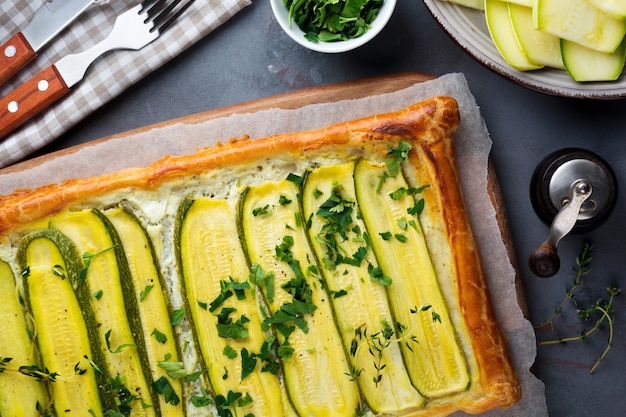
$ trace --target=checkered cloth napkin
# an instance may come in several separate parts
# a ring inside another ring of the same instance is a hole
[[[23,125],[6,138],[0,140],[0,168],[18,161],[52,141],[97,109],[115,97],[149,73],[164,64],[223,23],[240,10],[250,4],[250,0],[196,0],[186,12],[158,39],[139,51],[118,51],[107,54],[91,67],[84,79],[72,89],[71,93],[42,113]],[[106,37],[113,26],[116,16],[138,3],[141,0],[96,0],[94,4],[64,31],[50,42],[38,57],[8,83],[0,87],[0,95],[4,96],[16,87],[65,55],[82,51]],[[45,0],[0,0],[0,45],[21,28],[25,27],[35,11]]]

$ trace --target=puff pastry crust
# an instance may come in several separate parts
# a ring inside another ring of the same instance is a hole
[[[435,97],[396,112],[376,115],[311,131],[277,135],[257,140],[241,139],[199,150],[194,154],[183,156],[168,156],[147,167],[134,168],[91,178],[77,178],[28,190],[19,190],[0,198],[0,256],[11,257],[21,232],[61,212],[88,207],[104,208],[128,200],[141,209],[141,199],[181,199],[190,194],[221,193],[227,198],[234,198],[242,186],[261,182],[285,172],[345,161],[354,161],[363,156],[383,162],[390,147],[402,140],[413,145],[405,165],[409,183],[431,185],[422,193],[429,206],[420,216],[434,263],[450,306],[450,313],[460,327],[459,336],[468,364],[471,382],[467,390],[439,398],[431,398],[423,408],[406,413],[399,409],[397,415],[428,416],[444,416],[459,410],[474,414],[479,414],[498,407],[509,407],[521,398],[521,388],[507,348],[507,341],[498,324],[481,264],[479,253],[464,206],[454,155],[453,137],[460,121],[456,100],[449,97]],[[160,215],[143,212],[138,216],[154,222]]]

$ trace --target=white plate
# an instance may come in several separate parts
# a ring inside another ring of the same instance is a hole
[[[564,70],[546,69],[524,72],[517,71],[508,65],[498,52],[490,37],[483,12],[440,0],[423,0],[426,6],[439,24],[457,44],[482,64],[502,76],[518,84],[530,89],[557,96],[581,98],[602,99],[612,99],[626,97],[626,78],[624,74],[616,81],[608,82],[578,83],[572,80]]]

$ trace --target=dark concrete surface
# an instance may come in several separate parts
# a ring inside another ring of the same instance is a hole
[[[594,247],[591,273],[586,276],[579,300],[585,304],[606,295],[605,289],[610,282],[626,285],[626,212],[624,192],[620,191],[615,210],[606,223],[591,232],[566,237],[558,247],[562,262],[561,273],[550,279],[541,279],[532,275],[526,264],[529,253],[547,238],[548,228],[534,213],[529,196],[529,183],[533,171],[540,160],[553,151],[568,147],[581,147],[592,151],[604,158],[616,173],[618,184],[626,184],[626,100],[591,101],[550,96],[515,85],[487,69],[462,51],[440,28],[420,0],[401,0],[389,24],[375,40],[358,50],[338,55],[326,55],[310,51],[298,45],[282,32],[271,12],[269,2],[257,0],[222,27],[111,102],[39,153],[49,152],[138,127],[232,104],[313,86],[379,75],[411,71],[440,75],[451,72],[463,72],[480,107],[493,141],[492,157],[502,190],[532,322],[541,323],[561,301],[574,278],[571,266],[586,240]],[[616,298],[613,347],[592,376],[588,371],[607,344],[608,328],[601,329],[586,341],[550,346],[539,346],[535,372],[545,383],[550,415],[556,417],[624,416],[626,376],[626,296]],[[579,334],[583,327],[573,312],[556,324],[563,334]],[[551,335],[538,332],[539,341]]]

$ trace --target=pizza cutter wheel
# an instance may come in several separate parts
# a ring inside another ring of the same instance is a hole
[[[528,263],[531,271],[537,276],[546,278],[555,275],[560,267],[560,259],[557,252],[558,242],[569,233],[583,233],[596,228],[608,218],[614,207],[617,199],[617,184],[615,175],[611,168],[601,157],[587,150],[575,148],[567,148],[548,155],[537,167],[531,179],[531,202],[536,213],[550,228],[548,239],[530,254]]]

